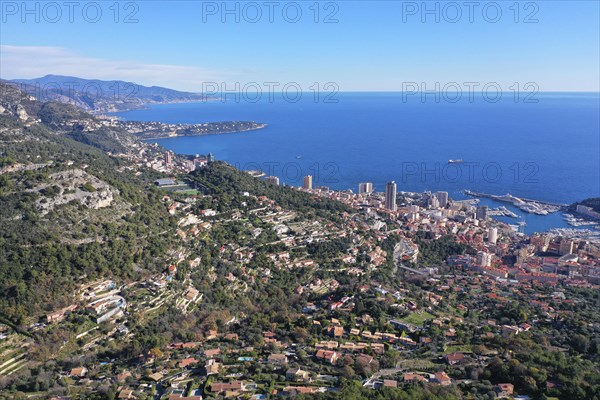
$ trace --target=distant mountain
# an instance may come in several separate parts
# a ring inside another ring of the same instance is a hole
[[[47,75],[41,78],[29,79],[16,79],[10,81],[18,84],[20,89],[33,96],[40,101],[54,101],[71,104],[90,112],[97,113],[121,111],[143,108],[151,104],[158,104],[201,101],[208,98],[200,93],[184,92],[157,86],[147,87],[136,83],[114,80],[110,81],[55,75]]]

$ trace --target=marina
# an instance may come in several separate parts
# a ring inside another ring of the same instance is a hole
[[[489,198],[494,200],[513,204],[516,207],[525,212],[540,215],[548,215],[559,211],[565,207],[565,204],[552,203],[528,199],[519,198],[510,194],[502,195],[495,195],[465,190],[464,194],[474,197],[482,197]]]
[[[551,230],[549,232],[558,236],[567,237],[573,239],[583,240],[587,240],[596,242],[600,241],[600,231],[598,230],[585,229],[565,228],[556,228]]]
[[[599,224],[598,222],[587,220],[583,218],[578,218],[571,214],[566,213],[563,215],[563,219],[570,225],[576,227],[589,226],[593,226],[597,227]]]
[[[513,218],[519,218],[519,216],[515,213],[511,211],[507,208],[503,206],[501,206],[496,209],[488,210],[488,214],[492,216],[501,216]]]

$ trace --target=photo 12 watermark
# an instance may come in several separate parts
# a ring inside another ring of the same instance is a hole
[[[252,1],[201,1],[201,23],[217,22],[224,23],[244,23],[248,24],[261,23],[289,23],[310,22],[318,24],[335,24],[339,22],[340,2],[334,1],[264,1],[260,2]]]
[[[77,104],[77,98],[87,102],[103,100],[123,103],[134,102],[139,92],[139,85],[133,83],[117,81],[112,82],[92,81],[83,82],[74,80],[63,80],[41,83],[14,83],[20,90],[31,95],[40,101],[49,101],[53,100],[63,102]]]
[[[494,24],[502,21],[506,21],[514,23],[533,24],[539,23],[540,2],[534,1],[490,1],[486,2],[474,1],[403,1],[401,5],[401,23],[445,23],[449,24],[464,23],[477,23],[481,22]]]
[[[480,183],[493,184],[497,183],[528,184],[539,184],[540,168],[538,163],[533,161],[515,162],[509,163],[497,161],[473,162],[458,160],[450,160],[445,162],[402,161],[398,170],[398,177],[396,178],[399,183],[413,185],[417,183],[424,185],[455,184],[462,183],[472,185]],[[341,182],[340,176],[341,168],[337,162],[329,161],[306,163],[294,161],[290,162],[272,161],[251,161],[247,162],[237,162],[232,165],[241,171],[250,171],[258,176],[269,177],[277,177],[283,182],[294,185],[303,183],[305,177],[310,176],[313,185],[335,185]]]
[[[66,23],[93,23],[108,22],[124,24],[134,24],[139,23],[140,2],[133,1],[31,1],[0,1],[1,23],[47,23],[51,24]]]
[[[531,184],[538,184],[540,168],[538,163],[530,161],[526,162],[516,162],[508,164],[494,161],[482,162],[469,162],[461,160],[450,160],[446,163],[438,162],[427,162],[407,161],[401,162],[401,174],[400,179],[401,183],[416,182],[427,184],[449,183],[454,184],[461,182],[472,184],[483,182],[490,184],[504,182]]]
[[[436,82],[432,83],[420,82],[402,82],[402,102],[405,103],[416,100],[425,103],[456,103],[462,101],[473,103],[477,101],[483,101],[489,103],[496,103],[503,99],[510,99],[516,103],[537,104],[539,101],[538,95],[540,91],[539,85],[535,82],[527,82],[525,83],[515,82],[509,85],[504,85],[497,82]]]
[[[306,164],[299,162],[282,162],[276,161],[252,162],[234,163],[233,166],[238,169],[244,171],[251,171],[256,174],[266,177],[276,177],[287,184],[296,185],[300,185],[304,183],[304,179],[309,175],[312,185],[319,185],[323,186],[339,184],[339,178],[338,176],[340,169],[338,164],[334,162],[315,162],[310,164]]]
[[[340,102],[338,96],[340,90],[339,85],[335,82],[327,82],[323,83],[317,82],[304,86],[297,82],[271,82],[202,82],[202,93],[206,96],[207,100],[217,98],[224,103],[228,102],[241,103],[256,103],[262,101],[267,101],[271,103],[278,101],[283,101],[289,103],[296,103],[304,99],[309,99],[316,103],[320,103],[331,104]]]

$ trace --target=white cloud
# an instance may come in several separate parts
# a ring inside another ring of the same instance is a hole
[[[59,47],[24,46],[0,45],[0,79],[29,79],[44,76],[49,74],[73,76],[82,78],[108,80],[123,80],[149,86],[156,85],[175,89],[198,92],[202,90],[202,82],[217,82],[226,81],[232,79],[232,73],[225,71],[219,71],[193,66],[188,66],[161,64],[147,64],[123,60],[112,60],[86,57],[65,48]]]

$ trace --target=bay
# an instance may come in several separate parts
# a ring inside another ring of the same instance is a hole
[[[242,169],[261,169],[268,175],[277,175],[284,184],[300,186],[304,175],[313,175],[314,186],[357,190],[359,182],[373,182],[376,190],[383,191],[387,181],[395,180],[400,191],[448,191],[453,198],[464,198],[463,189],[494,194],[510,193],[519,197],[566,204],[589,197],[600,196],[600,96],[595,93],[542,93],[535,96],[534,103],[526,103],[522,96],[517,102],[512,93],[504,93],[500,101],[492,102],[476,97],[472,100],[465,96],[458,102],[448,102],[446,97],[433,95],[405,97],[400,93],[339,93],[332,104],[305,92],[298,103],[265,96],[258,102],[245,101],[244,97],[195,103],[156,105],[146,109],[118,113],[121,119],[170,123],[197,123],[236,120],[249,120],[268,124],[267,128],[243,133],[162,139],[155,141],[166,148],[182,154],[205,154],[209,153]],[[528,219],[528,231],[567,226],[558,213],[549,217],[518,213]],[[450,159],[463,159],[463,164],[449,164]]]

